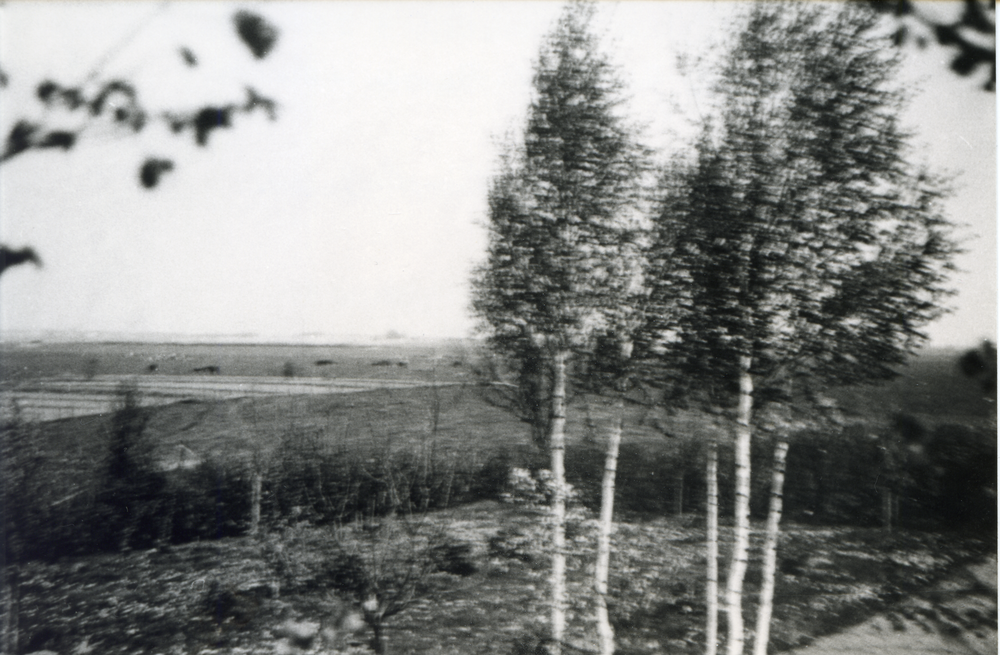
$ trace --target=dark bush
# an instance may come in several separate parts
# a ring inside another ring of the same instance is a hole
[[[358,596],[362,595],[366,590],[365,564],[360,555],[338,549],[327,556],[320,568],[316,581],[318,588],[327,589],[333,589]]]
[[[108,454],[90,484],[62,487],[51,484],[56,464],[45,450],[36,425],[13,420],[0,431],[3,469],[0,506],[6,560],[41,559],[244,535],[250,523],[252,483],[244,463],[208,460],[191,469],[162,470],[153,456],[152,445],[145,430],[149,415],[132,389],[123,389],[119,407],[108,424]],[[469,454],[445,450],[426,452],[407,447],[390,452],[356,446],[331,448],[322,430],[289,429],[267,462],[261,504],[263,525],[273,528],[299,523],[338,524],[387,514],[420,512],[483,499],[495,499],[505,485],[510,466],[524,454],[502,451]]]
[[[107,459],[97,495],[97,506],[95,512],[95,525],[100,526],[97,536],[97,549],[122,552],[131,548],[146,548],[155,543],[169,538],[169,524],[164,523],[166,477],[156,468],[152,453],[152,444],[144,432],[150,415],[141,406],[138,393],[134,387],[122,386],[119,391],[119,406],[112,416]]]
[[[941,517],[949,527],[965,527],[982,531],[996,531],[997,451],[995,436],[963,425],[946,424],[936,427],[926,448],[926,460],[916,467],[914,495],[923,509]]]
[[[406,513],[421,512],[484,499],[497,499],[504,486],[515,455],[499,450],[485,457],[475,454],[471,457],[452,450],[426,452],[416,447],[393,450],[331,448],[320,433],[308,434],[294,432],[284,436],[272,458],[270,471],[265,477],[262,515],[274,526],[289,521],[306,521],[317,525],[334,524],[398,512]]]
[[[511,645],[511,655],[547,655],[550,653],[549,646],[553,641],[550,637],[539,631],[527,632],[515,637]]]
[[[498,531],[488,542],[488,554],[491,558],[515,560],[530,564],[538,563],[541,559],[537,557],[531,536],[523,530],[513,527],[506,527]]]
[[[250,508],[250,481],[248,477],[218,462],[205,461],[193,469],[175,471],[169,476],[166,491],[165,515],[170,521],[170,538],[173,543],[183,543],[200,539],[214,539],[239,535],[244,532],[249,522]]]
[[[464,542],[448,541],[432,546],[430,555],[434,563],[436,570],[454,575],[465,576],[472,575],[478,571],[478,567],[475,562],[472,553],[472,545]]]
[[[16,413],[13,418],[0,428],[0,524],[2,535],[3,560],[10,564],[30,559],[54,560],[91,551],[97,539],[97,529],[101,525],[94,520],[94,505],[92,491],[88,486],[54,484],[53,476],[58,475],[55,465],[45,451],[43,434],[37,425],[23,420]]]
[[[804,522],[832,524],[877,525],[881,519],[878,484],[885,484],[902,472],[889,470],[883,443],[862,426],[855,425],[831,432],[806,432],[795,435],[791,443],[788,455],[785,488],[785,513],[788,518]]]
[[[991,532],[996,531],[996,439],[988,432],[961,425],[941,425],[929,431],[897,418],[879,430],[860,423],[826,430],[810,430],[791,435],[784,491],[784,516],[789,520],[816,524],[870,526],[882,524],[882,493],[891,492],[899,503],[899,524],[905,527],[932,529],[968,529]],[[655,516],[674,513],[679,505],[683,511],[704,511],[706,491],[705,472],[707,444],[679,434],[662,442],[624,443],[619,454],[615,501],[616,512]],[[592,510],[598,510],[605,453],[598,444],[585,442],[568,446],[566,453],[567,480],[573,485],[584,505]],[[751,450],[751,515],[756,519],[766,518],[770,493],[774,437],[759,431],[754,437]],[[732,442],[721,441],[718,450],[718,474],[720,518],[732,517],[734,492],[734,455]]]
[[[497,500],[503,492],[514,464],[514,457],[509,451],[503,450],[488,457],[473,477],[469,492],[469,500]]]
[[[625,443],[621,445],[618,459],[615,492],[615,511],[620,512],[657,515],[674,513],[679,502],[684,511],[696,510],[704,497],[692,494],[704,475],[703,460],[698,457],[699,443],[689,439],[686,443],[666,443],[659,447],[652,447],[648,444]],[[598,511],[601,501],[601,486],[606,454],[604,449],[595,444],[585,443],[566,449],[566,479],[575,489],[582,504],[592,511]]]
[[[264,587],[259,587],[252,590],[242,591],[224,586],[217,580],[212,579],[202,601],[203,611],[214,619],[217,626],[231,621],[238,626],[245,626],[255,620],[260,614],[265,596]]]

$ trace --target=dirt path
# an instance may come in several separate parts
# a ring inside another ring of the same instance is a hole
[[[979,563],[967,566],[923,593],[902,603],[892,610],[875,616],[863,623],[842,632],[819,639],[809,646],[792,651],[796,655],[833,655],[856,654],[905,655],[996,655],[998,651],[997,622],[997,560],[995,556]]]

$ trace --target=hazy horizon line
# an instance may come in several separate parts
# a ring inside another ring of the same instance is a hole
[[[483,338],[470,333],[464,336],[450,335],[408,335],[392,330],[379,334],[355,333],[330,333],[310,332],[294,334],[273,334],[246,332],[234,333],[199,333],[45,329],[41,330],[0,330],[0,344],[15,344],[35,342],[48,343],[109,343],[201,345],[277,345],[300,346],[356,346],[385,344],[459,342],[480,342]],[[920,350],[967,350],[977,347],[986,341],[996,342],[994,338],[983,337],[974,343],[963,344],[927,342]]]
[[[85,330],[45,329],[37,330],[18,329],[14,330],[0,330],[0,343],[46,342],[55,343],[91,342],[126,343],[230,344],[307,345],[325,346],[340,345],[363,345],[372,343],[431,342],[454,341],[476,341],[477,337],[470,335],[463,336],[449,335],[408,335],[392,330],[379,334],[355,333],[328,333],[310,332],[294,334],[274,334],[249,332],[227,333],[203,333]]]

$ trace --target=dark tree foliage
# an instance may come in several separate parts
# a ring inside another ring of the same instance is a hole
[[[621,86],[610,63],[596,51],[596,38],[586,31],[593,8],[581,3],[565,13],[555,35],[543,51],[535,77],[536,98],[532,101],[523,147],[510,149],[489,193],[490,243],[487,263],[477,272],[474,308],[487,325],[491,341],[501,353],[512,343],[526,340],[550,348],[574,349],[585,343],[630,288],[638,253],[639,230],[628,218],[641,199],[646,151],[636,144],[631,128],[619,115]]]
[[[987,339],[979,349],[966,351],[960,358],[958,364],[961,371],[965,376],[977,381],[980,385],[984,393],[995,398],[997,386],[997,355],[995,345]]]
[[[764,390],[779,399],[786,380],[836,385],[889,378],[924,339],[920,328],[944,312],[941,302],[949,293],[945,285],[957,249],[939,203],[945,192],[941,180],[908,162],[908,136],[897,120],[906,100],[891,82],[901,60],[883,49],[874,37],[878,17],[859,6],[845,6],[836,13],[802,10],[790,19],[779,10],[762,6],[755,10],[724,68],[718,90],[722,104],[719,129],[707,129],[696,146],[697,160],[686,168],[672,172],[662,222],[672,224],[670,274],[662,277],[687,307],[680,330],[685,342],[686,374],[709,379],[732,379],[738,353],[752,353],[755,379],[774,382],[779,388]],[[676,216],[686,217],[678,229]]]
[[[68,152],[76,147],[89,128],[99,122],[111,125],[125,135],[137,135],[153,122],[165,123],[175,135],[190,132],[196,144],[203,147],[208,145],[209,136],[213,131],[232,127],[236,116],[262,112],[272,120],[276,118],[277,103],[251,87],[246,88],[244,97],[225,104],[214,104],[180,110],[156,111],[143,103],[138,89],[127,79],[95,79],[96,73],[80,84],[67,84],[51,79],[44,80],[36,85],[36,99],[47,109],[59,109],[77,114],[84,119],[76,129],[52,128],[39,121],[25,118],[15,121],[0,150],[0,163],[5,164],[10,160],[29,151],[54,149]],[[241,10],[234,15],[233,20],[237,35],[256,59],[264,59],[276,46],[279,31],[263,17],[252,12]],[[144,189],[156,188],[165,174],[174,169],[174,162],[167,158],[151,155],[139,165],[138,180]],[[183,47],[179,51],[188,68],[197,67],[197,57],[189,48]],[[0,273],[9,266],[37,260],[8,258]],[[0,70],[0,89],[9,84],[8,75]]]
[[[101,523],[98,548],[122,551],[135,547],[148,547],[158,540],[169,539],[170,533],[169,516],[162,511],[166,478],[156,467],[152,454],[152,444],[144,433],[149,419],[148,413],[141,407],[138,393],[134,388],[125,386],[119,392],[119,406],[111,418],[108,456],[101,486],[97,496],[98,512]]]
[[[198,59],[194,52],[186,47],[181,47],[178,51],[183,61],[186,65],[190,67],[194,67],[198,65]]]
[[[645,193],[641,182],[647,167],[648,151],[636,143],[633,129],[621,118],[621,82],[605,57],[596,51],[596,38],[585,31],[594,8],[581,3],[563,16],[556,38],[544,49],[535,78],[536,92],[522,146],[508,148],[489,194],[490,238],[488,261],[476,274],[474,310],[484,319],[491,349],[502,361],[510,388],[497,387],[496,396],[541,435],[550,422],[551,355],[557,348],[572,351],[581,369],[596,335],[621,328],[623,308],[636,292],[644,229],[634,218]],[[571,381],[580,382],[570,367]]]
[[[899,25],[892,35],[893,44],[901,46],[912,40],[921,48],[927,47],[928,36],[910,29],[906,21],[907,17],[914,19],[925,28],[940,46],[954,50],[950,65],[951,70],[961,76],[968,76],[988,65],[991,74],[984,86],[985,91],[995,92],[996,74],[996,43],[995,0],[963,0],[961,14],[952,21],[937,20],[928,16],[914,0],[869,0],[869,5],[879,12],[895,15],[899,21]]]
[[[60,108],[70,111],[80,111],[91,120],[105,120],[125,128],[130,133],[139,133],[153,120],[164,122],[177,134],[192,130],[196,143],[207,146],[207,135],[214,129],[231,126],[233,116],[238,113],[250,113],[259,109],[274,119],[276,104],[249,86],[244,99],[223,105],[208,105],[191,110],[155,112],[143,105],[138,89],[127,79],[110,79],[96,84],[68,85],[49,79],[39,83],[36,88],[37,99],[47,108]],[[0,154],[0,162],[4,162],[32,148],[52,148],[71,149],[87,127],[86,123],[76,131],[50,130],[41,124],[24,119],[14,125]],[[240,11],[233,17],[238,35],[255,57],[261,59],[271,52],[278,39],[278,30],[262,17],[247,11]],[[197,65],[197,57],[186,47],[180,50],[183,59],[191,68]]]
[[[160,177],[165,173],[171,171],[174,167],[174,163],[168,159],[150,158],[145,161],[140,169],[140,181],[143,187],[150,189],[158,185]]]
[[[268,55],[276,43],[278,36],[277,29],[260,16],[254,13],[242,9],[234,15],[233,19],[239,36],[256,58],[263,59]]]

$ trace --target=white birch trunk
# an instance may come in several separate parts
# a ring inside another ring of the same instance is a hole
[[[252,472],[251,483],[251,519],[249,531],[250,536],[254,536],[258,534],[260,525],[261,513],[262,479],[262,475],[260,471],[256,469]]]
[[[552,399],[552,421],[550,435],[551,472],[554,491],[552,502],[552,561],[551,584],[551,625],[553,645],[552,655],[561,655],[565,631],[566,582],[565,533],[565,473],[564,462],[566,409],[565,405],[567,352],[561,351],[555,355],[553,364],[554,379]]]
[[[735,453],[736,484],[735,493],[734,542],[727,582],[726,596],[728,623],[728,638],[727,649],[728,655],[742,655],[744,644],[744,626],[742,614],[742,600],[743,584],[746,571],[749,543],[749,524],[751,425],[753,405],[753,380],[750,372],[751,358],[744,354],[739,360],[739,397],[737,419]]]
[[[773,607],[776,569],[776,558],[783,501],[783,489],[785,477],[786,458],[789,446],[785,439],[779,439],[775,446],[772,477],[772,484],[764,547],[763,575],[753,651],[754,655],[766,655],[769,638],[769,630]]]
[[[599,651],[601,655],[613,655],[615,648],[613,628],[610,623],[607,606],[608,585],[614,498],[618,454],[622,435],[624,418],[624,399],[620,397],[617,400],[617,419],[609,432],[602,486],[601,508],[599,526],[597,560],[595,568],[596,618],[599,643]]]
[[[716,655],[718,638],[718,574],[719,570],[718,563],[719,548],[718,543],[718,448],[717,436],[713,430],[709,444],[706,470],[707,494],[707,555],[706,600],[707,617],[706,622],[706,655]]]

